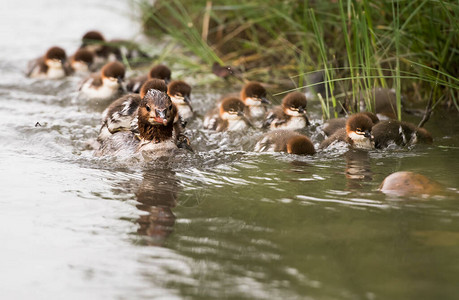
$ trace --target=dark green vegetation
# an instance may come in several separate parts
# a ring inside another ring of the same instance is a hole
[[[211,1],[199,0],[156,1],[152,6],[148,1],[140,1],[145,32],[154,37],[166,35],[172,37],[172,43],[180,43],[183,56],[171,50],[163,59],[184,64],[191,75],[200,71],[208,73],[213,63],[233,66],[240,70],[239,78],[277,84],[282,88],[282,92],[313,85],[307,80],[314,71],[322,70],[328,91],[321,100],[324,108],[334,107],[333,112],[341,111],[341,103],[347,104],[349,110],[353,110],[352,102],[360,92],[376,87],[396,88],[399,118],[401,113],[400,94],[408,95],[408,100],[426,104],[431,97],[434,108],[439,102],[459,110],[458,89],[459,85],[458,74],[459,3],[455,1],[429,0],[420,1],[338,0],[333,1],[255,0],[241,2],[232,0]],[[324,116],[329,118],[328,109],[324,109]]]

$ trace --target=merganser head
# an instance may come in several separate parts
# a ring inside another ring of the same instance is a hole
[[[346,123],[346,131],[347,135],[352,141],[355,147],[365,149],[373,148],[373,137],[371,133],[372,128],[373,124],[372,120],[364,113],[358,113],[349,117]]]
[[[220,117],[225,120],[235,120],[242,119],[244,115],[244,110],[245,106],[243,102],[238,98],[234,97],[228,97],[223,100],[220,106]]]
[[[256,82],[250,82],[245,85],[241,91],[241,98],[244,102],[246,106],[259,106],[263,104],[270,104],[270,101],[266,98],[267,92],[266,90],[260,83]]]
[[[112,62],[108,63],[101,69],[101,74],[104,84],[106,84],[115,88],[118,88],[123,80],[125,75],[125,68],[123,64],[117,61]]]
[[[163,65],[157,65],[153,67],[152,67],[148,75],[149,79],[154,78],[156,78],[164,80],[166,83],[166,84],[170,82],[171,78],[171,71],[167,66]]]
[[[138,115],[139,122],[148,123],[152,125],[162,125],[167,126],[173,122],[176,114],[176,109],[173,104],[169,96],[165,93],[155,89],[150,89],[145,95],[142,99],[139,106]]]
[[[62,48],[58,47],[51,47],[46,53],[44,57],[45,62],[48,67],[53,68],[58,68],[62,67],[63,63],[65,63],[67,56],[66,58],[66,53]]]
[[[154,78],[146,81],[142,86],[140,91],[140,95],[141,99],[143,99],[149,90],[153,89],[158,90],[164,93],[167,93],[168,89],[166,84],[164,80],[155,78]]]
[[[315,154],[315,150],[313,144],[309,138],[303,135],[296,135],[298,136],[294,136],[287,140],[287,152],[291,154],[304,155],[311,155]]]
[[[105,39],[101,33],[97,31],[90,31],[86,33],[85,33],[82,38],[82,44],[79,48],[86,48],[87,50],[95,52],[100,51],[103,46],[102,44],[105,42]]]
[[[171,82],[170,82],[168,86],[168,94],[173,102],[177,105],[184,104],[189,104],[191,101],[190,96],[191,90],[191,86],[187,84],[187,83],[183,81],[176,80]]]
[[[83,48],[76,51],[71,60],[71,67],[76,71],[86,72],[89,71],[94,61],[94,54],[88,50]]]
[[[302,116],[305,115],[306,111],[307,101],[306,97],[303,93],[297,92],[291,92],[284,97],[282,103],[282,107],[285,114],[294,117]]]

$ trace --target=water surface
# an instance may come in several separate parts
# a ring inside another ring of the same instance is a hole
[[[2,4],[0,63],[0,172],[0,236],[2,241],[0,264],[0,291],[4,299],[223,299],[457,299],[459,236],[458,184],[459,144],[458,114],[437,110],[425,127],[434,134],[434,145],[365,153],[332,150],[309,157],[252,153],[252,148],[260,132],[252,130],[242,135],[214,133],[202,130],[200,118],[190,124],[189,134],[196,151],[165,163],[149,163],[108,158],[94,158],[85,143],[97,135],[102,104],[83,101],[77,97],[78,77],[57,81],[43,81],[25,78],[23,73],[28,60],[40,55],[51,45],[61,45],[70,54],[79,45],[79,38],[89,29],[99,29],[109,38],[134,38],[138,36],[138,22],[130,18],[132,14],[128,3],[112,0],[110,9],[100,1],[21,1]],[[376,190],[384,177],[395,171],[415,171],[436,180],[445,187],[445,193],[428,199],[418,198],[404,199],[389,197]],[[197,112],[202,115],[220,95],[220,91],[194,89],[192,99]],[[313,123],[320,123],[320,106],[314,102],[309,105]],[[306,132],[318,143],[321,131],[314,126]]]

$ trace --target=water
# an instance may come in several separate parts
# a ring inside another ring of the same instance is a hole
[[[434,145],[400,150],[345,154],[338,150],[304,158],[279,154],[258,154],[250,151],[260,134],[252,130],[245,136],[209,133],[200,129],[200,119],[191,124],[190,136],[196,151],[171,162],[153,164],[108,158],[98,159],[86,147],[86,140],[96,137],[102,105],[78,100],[76,90],[79,78],[70,78],[60,81],[42,81],[25,78],[23,74],[27,61],[41,54],[51,45],[60,45],[70,53],[76,48],[83,33],[98,28],[109,38],[132,38],[138,36],[138,23],[132,19],[128,3],[112,0],[110,9],[99,1],[21,1],[1,4],[0,125],[3,130],[0,136],[0,238],[0,290],[3,299],[278,299],[457,299],[459,233],[458,186],[459,140],[457,114],[437,111],[426,126],[434,135]],[[407,199],[391,198],[377,191],[379,184],[390,173],[401,170],[418,172],[438,181],[445,187],[445,193],[428,199]],[[202,114],[219,95],[218,91],[195,90],[192,96],[197,112]],[[311,103],[311,118],[319,123],[319,105]],[[307,133],[318,141],[318,131],[313,127]]]

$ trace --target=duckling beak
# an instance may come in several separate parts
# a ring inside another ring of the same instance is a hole
[[[243,111],[239,111],[238,110],[237,115],[241,117],[244,116],[244,112]]]
[[[186,95],[184,97],[184,101],[187,103],[191,103],[191,101],[190,96]]]
[[[155,111],[156,113],[156,117],[155,115],[154,121],[160,124],[167,125],[168,121],[166,115],[166,109],[160,110],[156,109]]]
[[[298,109],[298,113],[302,114],[303,113],[305,112],[305,109],[301,107]]]
[[[260,100],[261,98],[261,103],[264,104],[271,104],[271,102],[265,97],[261,97]]]
[[[117,80],[118,84],[120,84],[121,85],[123,81],[123,79],[120,75],[118,78],[117,76]]]
[[[364,137],[369,138],[371,138],[372,137],[371,132],[367,130],[367,131],[364,132]]]

